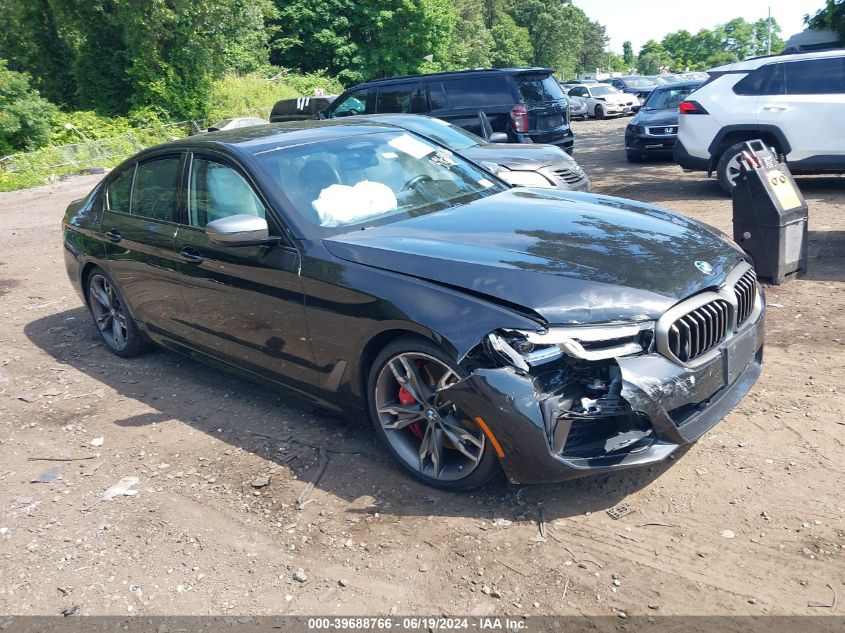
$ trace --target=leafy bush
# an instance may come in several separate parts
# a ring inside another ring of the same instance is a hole
[[[57,111],[56,107],[40,96],[37,90],[31,88],[28,75],[8,70],[6,60],[0,59],[0,156],[29,149],[34,149],[45,144],[50,138],[52,118]]]
[[[312,96],[315,88],[322,88],[326,94],[339,94],[344,89],[337,80],[322,73],[311,73],[303,75],[283,74],[268,78],[258,72],[241,76],[230,75],[214,82],[208,109],[208,121],[212,123],[225,118],[250,115],[268,118],[270,110],[277,100],[301,96]]]

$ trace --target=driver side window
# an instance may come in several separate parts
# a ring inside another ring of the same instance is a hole
[[[244,214],[266,218],[265,208],[244,178],[233,168],[211,160],[195,157],[192,162],[190,180],[189,219],[191,227],[204,228],[208,222],[233,215]]]
[[[365,89],[356,91],[350,94],[334,108],[333,116],[338,117],[350,116],[368,113],[367,106],[367,100],[369,96],[369,91]]]

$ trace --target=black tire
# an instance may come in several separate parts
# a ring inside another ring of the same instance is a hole
[[[85,289],[89,310],[100,337],[112,353],[120,357],[127,358],[135,357],[147,351],[149,344],[140,331],[130,313],[126,302],[119,288],[103,269],[96,267],[88,274],[85,285]]]
[[[597,104],[594,110],[594,115],[596,119],[603,120],[607,117],[606,116],[603,106]]]
[[[626,155],[628,162],[635,163],[639,163],[643,162],[644,158],[643,154],[641,152],[626,150]]]
[[[722,153],[717,164],[717,177],[719,185],[726,194],[732,195],[735,184],[733,180],[738,173],[737,158],[746,147],[745,142],[740,142],[729,147]]]
[[[415,336],[402,336],[389,344],[376,356],[369,373],[367,383],[368,411],[376,433],[398,463],[417,480],[429,486],[446,490],[470,490],[484,485],[502,471],[494,450],[483,431],[470,422],[470,415],[460,417],[460,412],[455,412],[465,428],[469,428],[481,443],[481,447],[477,449],[479,457],[467,474],[453,474],[464,469],[456,466],[465,457],[453,448],[448,455],[455,459],[455,463],[447,466],[453,470],[449,478],[436,478],[422,471],[421,463],[413,464],[408,460],[418,460],[423,439],[413,433],[410,427],[398,429],[386,429],[381,417],[378,408],[388,406],[388,402],[378,403],[386,388],[398,386],[388,365],[407,355],[421,355],[432,360],[431,365],[438,368],[436,361],[456,374],[455,379],[466,378],[466,373],[436,345],[424,338]],[[423,376],[426,367],[422,367],[419,375]],[[383,375],[381,384],[378,380],[384,372],[390,372]],[[387,385],[392,378],[396,384]],[[420,416],[424,412],[420,406]],[[417,455],[412,454],[414,450],[418,451]],[[416,402],[411,406],[418,407]],[[421,427],[418,432],[423,433]]]

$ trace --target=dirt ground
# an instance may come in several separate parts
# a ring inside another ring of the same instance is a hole
[[[87,193],[100,176],[85,176],[32,190],[0,194],[0,614],[53,614],[77,604],[79,614],[602,614],[845,614],[845,402],[843,398],[845,302],[845,178],[807,177],[798,181],[810,205],[810,274],[780,287],[768,287],[767,345],[764,373],[753,391],[730,415],[689,450],[663,466],[553,485],[518,487],[500,481],[470,495],[430,491],[404,475],[375,440],[365,420],[327,418],[279,394],[161,350],[132,361],[109,355],[64,273],[59,221],[68,202]],[[596,191],[656,203],[730,231],[731,205],[714,182],[662,160],[629,166],[621,141],[626,120],[576,123],[576,157],[590,175]],[[102,501],[104,491],[126,476],[138,477],[137,494]],[[327,467],[310,494],[307,485],[318,470],[320,444],[329,447]],[[60,466],[60,478],[51,483],[30,483],[39,473]],[[636,511],[615,521],[605,511],[624,502]],[[811,604],[829,604],[839,595],[836,611]],[[268,486],[254,488],[254,480],[269,476]],[[545,520],[546,538],[539,536],[539,518]],[[77,458],[73,461],[39,461],[35,458]]]

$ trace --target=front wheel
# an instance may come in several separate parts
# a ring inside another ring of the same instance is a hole
[[[465,373],[435,345],[424,339],[416,337],[403,337],[389,344],[374,361],[368,380],[368,409],[377,434],[397,461],[418,480],[432,487],[450,490],[466,490],[484,485],[500,471],[497,457],[485,434],[469,413],[461,410],[450,401],[445,388],[465,377]]]
[[[110,277],[101,268],[95,268],[87,278],[87,292],[89,308],[101,338],[112,353],[125,358],[137,356],[147,350],[147,343],[129,312],[122,294]]]
[[[644,158],[643,153],[636,151],[626,150],[626,155],[628,162],[634,163],[638,163],[643,162]]]
[[[595,114],[595,118],[601,120],[605,119],[606,116],[605,113],[603,106],[599,105],[597,105],[594,112]]]

